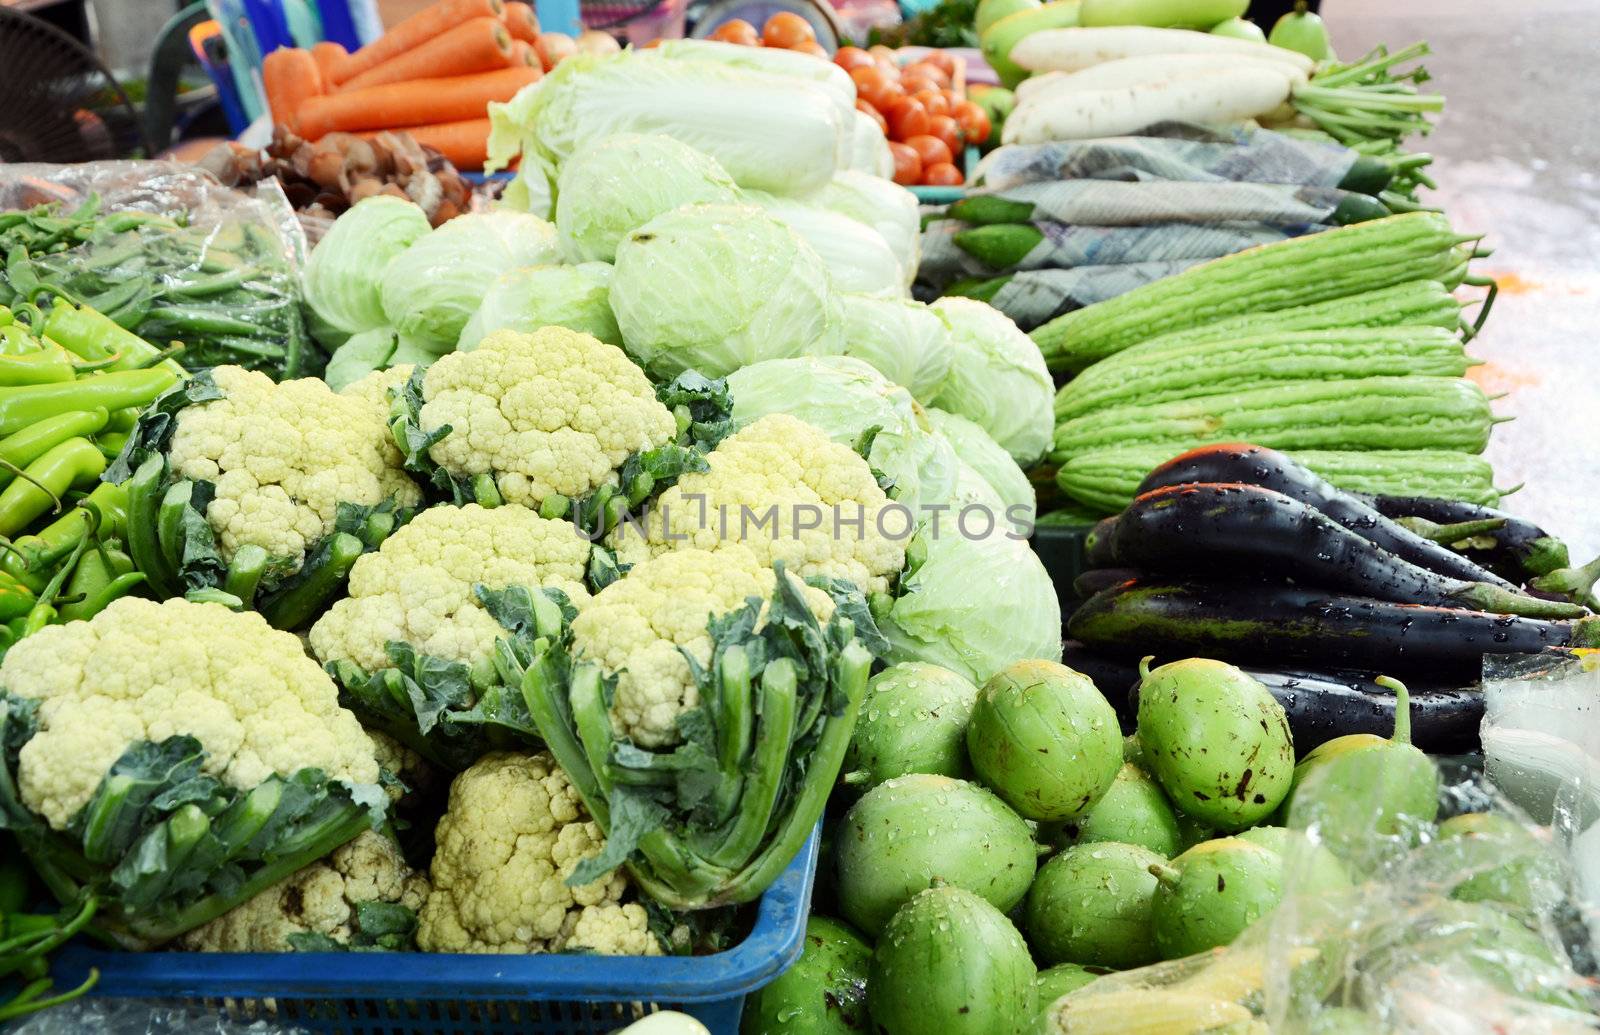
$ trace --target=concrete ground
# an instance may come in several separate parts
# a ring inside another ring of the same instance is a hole
[[[1600,53],[1600,0],[1522,0],[1514,4],[1484,0],[1323,0],[1322,8],[1338,52],[1348,60],[1383,42],[1395,47],[1426,39],[1436,53],[1424,61],[1448,104],[1436,132],[1414,145],[1435,155],[1436,200],[1462,231],[1482,231],[1495,254],[1475,265],[1500,283],[1500,294],[1484,330],[1469,351],[1486,362],[1471,374],[1491,394],[1506,392],[1494,409],[1516,420],[1496,427],[1488,452],[1501,487],[1524,486],[1502,504],[1568,541],[1577,562],[1600,553],[1600,159],[1600,120],[1593,111],[1598,92],[1590,76]]]

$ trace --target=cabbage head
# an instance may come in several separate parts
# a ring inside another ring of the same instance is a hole
[[[917,197],[905,188],[880,175],[853,170],[839,172],[824,188],[808,199],[811,203],[849,217],[872,227],[879,232],[902,265],[908,284],[915,277],[920,259],[921,221]],[[881,142],[883,136],[871,118],[866,118],[872,131]]]
[[[390,196],[380,195],[362,200],[337,218],[332,227],[313,250],[304,272],[304,294],[313,316],[313,323],[346,336],[388,325],[380,294],[380,279],[389,263],[430,232],[428,219],[416,204]]]
[[[919,407],[905,389],[888,382],[878,371],[862,361],[843,356],[767,360],[733,372],[728,378],[736,428],[773,412],[789,414],[816,426],[836,442],[855,448],[870,437],[866,458],[871,466],[893,483],[892,495],[914,513],[913,521],[920,520],[919,508],[928,500],[945,502],[954,490],[959,462],[952,448],[929,429]]]
[[[1038,461],[1052,442],[1054,384],[1037,345],[1007,317],[981,300],[946,296],[932,305],[945,316],[952,330],[951,370],[932,404],[977,423],[1024,468]]]
[[[982,537],[986,523],[979,509],[967,526],[972,536],[961,533],[956,516],[943,515],[937,530],[926,524],[908,546],[907,573],[901,577],[898,597],[878,624],[890,643],[889,663],[924,661],[958,672],[979,685],[1010,663],[1029,658],[1061,659],[1061,609],[1051,577],[1026,542],[999,531]]]
[[[664,40],[651,49],[655,55],[668,59],[727,65],[737,68],[797,79],[827,92],[844,118],[854,112],[857,95],[854,83],[846,71],[831,61],[815,61],[811,55],[779,48],[742,46],[717,41],[685,38]]]
[[[354,334],[331,355],[322,379],[336,392],[374,371],[387,368],[398,345],[398,333],[392,328],[386,326]]]
[[[920,403],[929,404],[948,376],[951,364],[950,328],[943,315],[937,310],[906,298],[884,298],[855,294],[840,295],[845,354],[869,363],[890,381],[903,387]]]
[[[449,352],[495,278],[504,271],[558,261],[556,229],[538,216],[506,210],[458,216],[413,244],[387,265],[381,281],[382,306],[390,324],[419,347],[437,353]]]
[[[663,214],[627,236],[618,248],[609,297],[626,349],[639,364],[665,380],[692,368],[707,377],[722,377],[760,360],[809,355],[835,355],[842,351],[839,308],[827,270],[815,251],[785,224],[753,206],[691,205]]]
[[[1028,477],[1009,454],[981,427],[964,417],[931,407],[925,412],[929,425],[952,445],[957,456],[992,488],[1013,520],[1013,525],[1032,526],[1036,513],[1036,494]]]
[[[656,216],[689,203],[732,203],[738,200],[738,187],[715,160],[668,136],[657,134],[621,134],[589,143],[572,155],[560,169],[554,218],[566,262],[614,261],[620,239]]]
[[[894,169],[894,160],[886,137],[875,119],[860,110],[853,112],[850,156],[844,164],[847,170],[888,179],[892,177]]]
[[[570,266],[553,265],[530,267],[501,274],[490,286],[479,307],[463,331],[455,347],[460,351],[472,351],[488,333],[507,328],[529,333],[546,326],[559,326],[589,334],[603,342],[620,347],[623,342],[608,301],[612,269],[607,263],[591,262]]]
[[[836,93],[823,84],[728,63],[668,59],[650,49],[611,55],[578,54],[561,62],[549,75],[505,104],[490,104],[489,170],[503,168],[515,154],[558,168],[591,141],[621,133],[664,133],[715,159],[740,186],[800,196],[821,188],[837,172],[850,144],[851,125]]]
[[[810,244],[825,264],[837,290],[889,297],[905,294],[907,281],[900,263],[884,238],[871,227],[841,214],[804,202],[750,190],[745,197],[789,226]]]

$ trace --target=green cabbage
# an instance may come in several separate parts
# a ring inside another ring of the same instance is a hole
[[[882,298],[856,294],[840,295],[845,354],[868,362],[890,381],[907,389],[920,403],[929,404],[949,374],[952,354],[949,325],[940,312],[913,300],[901,298]]]
[[[388,263],[430,232],[429,221],[417,205],[394,197],[380,195],[365,199],[340,216],[312,252],[304,272],[304,294],[314,316],[313,323],[348,336],[387,325],[381,300],[380,279]]]
[[[854,170],[846,170],[837,174],[829,184],[809,199],[811,203],[849,217],[874,228],[885,240],[903,268],[908,285],[915,276],[920,260],[921,222],[917,198],[909,190],[881,176]],[[866,120],[880,142],[884,138],[870,118]]]
[[[663,214],[632,233],[619,245],[609,297],[627,352],[659,377],[669,378],[690,369],[717,378],[764,359],[837,354],[842,350],[839,309],[826,268],[813,249],[786,225],[753,206],[691,205]]]
[[[357,333],[351,337],[332,354],[322,378],[335,392],[376,370],[388,368],[398,343],[398,336],[393,328],[386,326]]]
[[[510,271],[496,278],[457,341],[457,350],[470,351],[491,331],[508,328],[528,332],[547,326],[559,326],[586,333],[617,347],[623,342],[608,301],[612,269],[607,263],[590,262],[572,266],[540,266]]]
[[[810,55],[778,48],[744,46],[709,40],[689,39],[673,39],[663,41],[652,49],[655,54],[668,59],[717,64],[801,80],[827,92],[845,120],[855,111],[856,91],[853,81],[844,69],[830,61],[817,61]]]
[[[996,517],[996,532],[982,537],[986,522],[981,505],[967,523],[972,538],[959,531],[957,516],[943,515],[937,531],[925,524],[908,548],[908,573],[901,579],[900,594],[878,624],[890,643],[889,663],[924,661],[950,669],[980,685],[999,670],[1016,661],[1031,658],[1061,658],[1061,611],[1054,584],[1039,558]]]
[[[894,161],[887,139],[877,121],[863,111],[855,111],[852,123],[851,153],[845,164],[846,170],[874,176],[888,181],[893,175]]]
[[[928,423],[952,445],[958,457],[991,487],[1003,503],[1014,524],[1032,525],[1036,512],[1036,495],[1029,479],[1016,462],[983,428],[964,417],[931,407],[926,412]]]
[[[945,316],[952,329],[951,371],[932,404],[965,417],[982,427],[1025,468],[1039,460],[1051,443],[1054,424],[1053,410],[1054,384],[1037,345],[1006,316],[982,301],[947,296],[932,305]]]
[[[390,324],[420,348],[441,354],[452,349],[495,277],[508,270],[558,261],[556,229],[544,220],[526,213],[499,210],[489,213],[460,215],[414,243],[386,266],[381,281],[382,306]]]
[[[907,283],[899,261],[885,239],[870,226],[844,215],[804,202],[756,191],[747,191],[746,199],[758,205],[793,229],[812,246],[827,267],[834,284],[839,290],[878,296],[904,295]]]
[[[670,137],[658,134],[621,134],[591,143],[578,151],[563,165],[559,174],[555,218],[564,257],[570,262],[596,261],[613,262],[621,238],[656,216],[688,203],[730,203],[738,201],[738,187],[713,159]]]
[[[825,186],[840,166],[852,127],[830,89],[798,78],[712,62],[673,60],[646,50],[605,56],[579,54],[565,60],[533,88],[523,90],[508,104],[490,104],[489,169],[502,168],[517,154],[558,167],[590,141],[620,133],[665,133],[714,158],[742,186],[799,196]]]
[[[737,370],[727,377],[736,427],[773,412],[786,413],[818,427],[833,441],[856,448],[870,432],[872,441],[866,457],[872,466],[893,482],[895,499],[916,514],[927,501],[947,502],[955,490],[959,461],[952,447],[929,429],[918,406],[906,390],[889,382],[866,362],[843,356],[766,360]]]

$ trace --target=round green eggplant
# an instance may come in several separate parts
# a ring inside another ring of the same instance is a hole
[[[1148,657],[1141,665],[1137,729],[1148,769],[1157,778],[1177,809],[1220,831],[1238,831],[1267,819],[1288,794],[1293,778],[1295,758],[1287,714],[1262,684],[1234,666],[1208,659],[1191,658],[1148,670]]]
[[[968,752],[978,777],[1023,817],[1038,821],[1058,821],[1076,818],[1088,810],[1110,787],[1122,762],[1122,737],[1115,711],[1088,677],[1056,662],[1031,658],[1013,664],[995,674],[981,689],[967,729]]]
[[[847,811],[836,838],[837,892],[841,913],[861,930],[874,937],[905,902],[937,881],[970,890],[1005,912],[1022,900],[1035,875],[1037,852],[1030,827],[991,792],[974,784],[937,775],[915,774],[889,780],[868,792]]]
[[[1533,916],[1547,915],[1565,900],[1568,877],[1560,857],[1532,832],[1508,816],[1490,813],[1471,813],[1458,815],[1439,823],[1434,850],[1450,862],[1450,871],[1460,879],[1451,890],[1451,897],[1463,901],[1496,903]]]
[[[1036,967],[1022,938],[1006,916],[981,897],[957,887],[943,886],[920,892],[893,915],[874,951],[868,981],[870,1014],[881,1035],[1028,1035],[1037,1017]]]
[[[1074,846],[1049,859],[1039,870],[1026,901],[1024,925],[1037,957],[1047,964],[1073,963],[1125,970],[1159,960],[1152,929],[1152,902],[1158,883],[1150,868],[1162,864],[1166,858],[1136,844],[1094,843]]]
[[[1046,1031],[1050,1008],[1057,1000],[1085,986],[1106,973],[1105,968],[1094,968],[1068,963],[1053,966],[1039,972],[1036,981],[1038,1020],[1037,1031]]]
[[[979,691],[966,677],[944,668],[921,662],[908,662],[889,667],[872,678],[867,689],[844,765],[844,782],[863,791],[902,774],[925,773],[967,779],[971,774],[965,743],[966,727]]]
[[[741,1020],[741,1035],[853,1035],[872,1031],[866,1003],[866,984],[873,950],[851,927],[827,917],[812,915],[807,921],[801,957],[779,977],[747,998]]]
[[[1333,54],[1326,26],[1318,14],[1307,10],[1305,3],[1300,3],[1295,10],[1283,15],[1276,21],[1267,37],[1267,42],[1275,46],[1301,53],[1315,61],[1329,60]]]
[[[1337,857],[1325,847],[1312,841],[1301,832],[1275,826],[1259,826],[1239,833],[1233,836],[1267,849],[1279,855],[1283,862],[1284,888],[1294,894],[1319,895],[1348,889],[1352,885],[1348,873]]]
[[[1229,944],[1251,924],[1277,906],[1282,897],[1282,859],[1276,853],[1247,841],[1231,837],[1202,842],[1170,862],[1150,867],[1159,882],[1151,904],[1155,944],[1163,959],[1175,959]]]
[[[1062,836],[1069,843],[1115,842],[1142,846],[1165,859],[1176,855],[1186,847],[1174,810],[1159,784],[1145,772],[1132,764],[1124,764],[1107,791],[1083,817],[1064,826]]]

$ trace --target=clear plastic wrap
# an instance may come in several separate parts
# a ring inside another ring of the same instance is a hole
[[[9,1031],[8,1035],[79,1035],[91,1031],[98,1035],[309,1035],[306,1029],[259,1020],[247,1023],[227,1020],[219,1011],[181,1006],[153,1001],[88,998],[74,1001],[33,1016]]]
[[[1600,658],[1506,657],[1485,665],[1487,773],[1473,759],[1441,759],[1440,821],[1469,814],[1442,827],[1427,823],[1418,836],[1370,834],[1359,849],[1368,866],[1345,891],[1308,891],[1324,831],[1292,809],[1287,824],[1306,831],[1284,854],[1283,902],[1227,948],[1100,978],[1045,1008],[1045,1031],[1058,1034],[1142,1030],[1212,1032],[1233,1035],[1460,1035],[1489,1032],[1547,1035],[1600,1031],[1594,967],[1596,897],[1584,870],[1596,867],[1595,751],[1600,744]],[[1378,803],[1352,798],[1341,805],[1378,816]],[[1370,787],[1375,797],[1393,790],[1380,782]]]
[[[299,223],[276,181],[263,181],[251,195],[223,186],[199,167],[168,162],[118,161],[61,166],[26,164],[0,166],[0,237],[10,290],[0,292],[0,303],[14,305],[44,286],[88,304],[152,342],[182,341],[181,362],[194,368],[233,362],[281,378],[315,374],[325,359],[308,336],[301,311],[300,268],[308,250]]]

